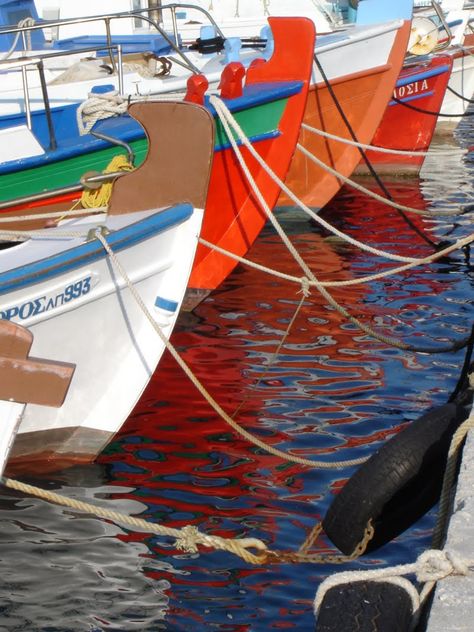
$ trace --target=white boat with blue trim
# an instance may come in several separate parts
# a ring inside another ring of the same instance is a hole
[[[45,229],[45,213],[29,215],[26,232],[21,231],[25,222],[8,214],[0,227],[0,312],[0,319],[26,327],[33,336],[31,355],[76,365],[71,384],[63,405],[56,409],[29,403],[24,410],[10,457],[14,464],[27,463],[29,470],[33,461],[47,462],[53,467],[92,460],[126,420],[155,370],[177,318],[193,262],[201,226],[214,145],[214,128],[211,115],[202,106],[182,103],[142,103],[131,106],[131,114],[143,122],[144,117],[176,130],[176,147],[159,153],[154,149],[159,143],[155,130],[147,126],[151,149],[146,160],[139,168],[116,181],[108,209],[91,210],[85,217],[67,217]],[[155,175],[160,191],[150,184],[150,169]]]

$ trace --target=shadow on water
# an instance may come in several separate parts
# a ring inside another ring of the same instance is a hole
[[[303,305],[278,355],[274,355],[301,299],[299,286],[240,265],[227,281],[190,315],[181,318],[171,340],[215,399],[249,431],[270,445],[307,458],[331,461],[368,456],[391,435],[432,406],[445,402],[457,380],[464,353],[422,355],[393,348],[368,336],[343,319],[314,288]],[[226,553],[183,554],[175,550],[172,541],[125,529],[112,523],[3,490],[0,496],[0,567],[4,586],[0,599],[0,630],[17,631],[148,630],[206,630],[267,632],[273,629],[311,630],[314,624],[312,602],[319,582],[336,567],[282,564],[255,568]],[[229,537],[245,536],[260,537],[273,549],[297,550],[353,469],[320,470],[287,463],[250,444],[235,433],[212,411],[167,353],[130,419],[94,465],[73,468],[34,483],[176,528],[192,523],[203,531]],[[348,311],[385,334],[416,345],[439,345],[468,335],[472,324],[472,269],[463,252],[438,262],[366,284],[332,288],[331,293]],[[417,235],[397,213],[346,188],[323,213],[324,218],[363,242],[406,256],[423,257],[432,251],[421,232],[434,241],[459,238],[471,231],[468,215],[429,220],[414,217]],[[397,265],[346,244],[309,221],[294,208],[278,214],[294,244],[320,280],[343,281],[388,269]],[[421,178],[386,182],[394,198],[408,206],[458,208],[472,203],[472,166],[469,158],[452,157],[447,180],[445,158],[430,159]],[[403,535],[370,557],[348,566],[352,568],[411,561],[428,545],[435,515],[433,510]],[[297,277],[303,276],[271,228],[267,226],[248,258]],[[322,538],[320,550],[334,552],[331,543]]]

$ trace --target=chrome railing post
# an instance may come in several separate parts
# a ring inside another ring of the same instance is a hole
[[[30,131],[32,130],[31,107],[29,93],[28,79],[27,74],[27,69],[25,65],[21,67],[23,90],[24,94],[25,112],[27,126]]]
[[[122,45],[118,44],[116,48],[117,48],[117,62],[118,70],[117,68],[118,80],[118,90],[120,95],[124,96],[124,89],[123,66],[123,60]]]

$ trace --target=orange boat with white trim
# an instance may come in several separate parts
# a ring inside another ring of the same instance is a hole
[[[341,42],[341,32],[318,37],[311,85],[299,141],[300,146],[339,173],[347,177],[351,175],[360,160],[360,154],[358,148],[321,136],[307,128],[310,127],[345,138],[369,144],[376,131],[391,97],[405,57],[410,32],[412,0],[378,2],[367,0],[359,5],[358,23],[345,31],[345,42]],[[286,182],[290,189],[309,206],[323,208],[341,187],[341,180],[298,150],[293,160]],[[286,195],[281,195],[279,205],[293,204]],[[375,16],[386,17],[380,23],[367,25],[373,19],[376,8]]]

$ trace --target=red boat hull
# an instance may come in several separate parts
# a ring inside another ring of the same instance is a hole
[[[394,91],[394,99],[389,104],[373,139],[372,144],[378,147],[405,151],[426,152],[429,148],[437,122],[437,116],[432,114],[440,111],[450,76],[452,65],[452,57],[447,55],[438,55],[430,58],[429,62],[412,64],[403,68]],[[423,164],[425,155],[398,155],[367,150],[366,156],[378,173],[391,173],[395,174],[418,173]],[[369,173],[366,163],[361,161],[357,171],[361,173]]]
[[[298,80],[304,82],[304,89],[297,95],[290,98],[279,125],[279,136],[257,144],[256,148],[261,156],[281,180],[285,179],[294,153],[307,100],[314,48],[314,26],[311,21],[303,19],[287,19],[280,21],[269,18],[275,41],[275,51],[269,62],[248,69],[246,85],[266,81]],[[241,257],[245,255],[265,224],[267,218],[245,177],[233,151],[226,151],[215,154],[202,233],[203,238]],[[207,293],[218,286],[238,263],[234,260],[200,244],[189,284],[191,293]],[[255,181],[269,208],[274,209],[281,188],[266,173],[245,148],[242,153]]]

